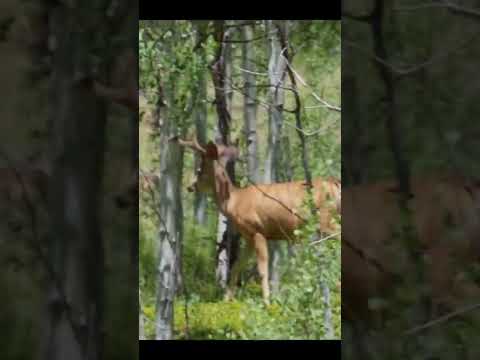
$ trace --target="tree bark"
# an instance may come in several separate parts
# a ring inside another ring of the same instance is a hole
[[[104,299],[103,270],[104,252],[99,217],[101,183],[103,164],[106,113],[103,101],[97,98],[88,84],[76,81],[76,74],[89,72],[88,56],[91,40],[88,33],[78,31],[75,19],[69,10],[59,5],[52,15],[54,26],[53,35],[57,45],[53,57],[53,70],[51,84],[51,110],[53,174],[49,202],[50,212],[52,216],[48,257],[52,266],[47,303],[49,319],[42,334],[46,344],[41,355],[44,359],[103,359],[103,333],[102,328]]]
[[[165,106],[158,107],[160,135],[159,147],[160,155],[160,200],[158,205],[160,217],[159,232],[159,243],[156,304],[156,340],[170,340],[173,336],[174,310],[174,298],[177,291],[179,271],[179,259],[180,247],[183,236],[183,213],[181,193],[183,150],[176,144],[169,141],[172,136],[176,136],[178,130],[173,118],[167,115]],[[165,97],[170,100],[166,103],[173,104],[173,83],[165,86],[164,91]]]
[[[274,183],[280,181],[281,137],[283,121],[284,93],[284,84],[286,65],[282,53],[278,31],[273,21],[269,20],[266,27],[267,32],[270,33],[268,40],[269,42],[269,58],[268,70],[270,86],[269,91],[269,123],[268,142],[265,169],[265,183]],[[268,243],[269,247],[270,285],[272,294],[277,293],[279,288],[279,263],[281,255],[279,242],[272,241]],[[278,21],[277,26],[282,27],[286,32],[287,23]]]
[[[247,149],[247,162],[248,176],[253,183],[258,183],[260,179],[259,174],[257,141],[257,115],[256,92],[256,81],[254,73],[256,70],[255,64],[253,61],[255,56],[254,47],[251,42],[253,35],[252,25],[245,25],[242,27],[243,53],[243,68],[245,71],[243,72],[244,86],[244,124]]]
[[[218,120],[218,142],[226,145],[230,145],[231,107],[232,99],[231,78],[228,77],[231,72],[231,65],[230,44],[223,42],[229,39],[234,29],[234,27],[224,31],[225,21],[216,21],[215,29],[215,37],[217,41],[217,45],[216,54],[211,66],[211,70],[212,78],[215,90],[215,101]],[[223,290],[225,290],[231,268],[236,258],[239,246],[239,236],[234,229],[232,222],[227,219],[221,214],[219,214],[218,228],[217,233],[217,264],[216,273],[217,281]],[[228,174],[234,183],[235,181],[234,162],[230,161],[225,165]]]
[[[144,318],[142,309],[141,292],[139,287],[138,297],[139,301],[139,340],[145,340],[144,322]]]
[[[207,85],[204,72],[203,71],[199,73],[198,99],[199,100],[195,108],[195,112],[194,116],[195,122],[196,136],[201,144],[206,144],[207,104],[206,100],[207,94]],[[200,192],[196,192],[194,200],[194,220],[196,224],[205,225],[207,218],[206,208],[207,204],[207,194]],[[205,36],[201,31],[200,26],[197,26],[196,33],[197,43]],[[199,167],[200,156],[195,152],[195,170]],[[197,51],[199,52],[200,56],[205,57],[205,52],[201,46]]]
[[[159,235],[158,254],[156,304],[155,335],[156,340],[171,340],[173,336],[174,314],[174,300],[178,290],[181,286],[180,276],[181,272],[181,244],[183,237],[183,212],[181,190],[183,171],[183,148],[174,142],[170,142],[170,138],[184,134],[179,133],[178,117],[172,109],[176,107],[175,86],[175,74],[171,74],[160,82],[159,96],[156,111],[159,133],[158,151],[160,156],[159,167],[159,203],[154,205],[159,207]],[[170,41],[178,41],[178,38],[166,42],[165,50],[169,56],[173,56]]]

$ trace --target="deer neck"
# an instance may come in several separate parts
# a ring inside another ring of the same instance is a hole
[[[217,162],[215,162],[214,167],[214,197],[221,214],[228,215],[229,204],[231,203],[235,192],[237,189],[234,185],[224,167]]]

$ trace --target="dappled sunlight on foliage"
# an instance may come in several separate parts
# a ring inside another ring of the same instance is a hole
[[[185,190],[197,173],[199,166],[191,152],[185,151],[183,158],[181,191],[183,211],[181,257],[182,284],[174,298],[173,337],[177,339],[319,339],[341,338],[340,250],[340,235],[336,233],[325,239],[317,238],[318,217],[314,216],[295,233],[296,245],[281,242],[279,268],[280,281],[278,292],[272,294],[271,304],[266,307],[262,300],[262,292],[255,256],[250,259],[245,271],[240,276],[240,285],[232,302],[223,301],[224,292],[216,280],[218,209],[211,197],[205,204],[206,222],[202,226],[194,219],[195,195]],[[207,140],[215,140],[218,123],[215,93],[211,77],[211,62],[216,56],[217,43],[213,36],[195,37],[197,29],[213,35],[216,26],[210,21],[177,21],[174,26],[141,26],[140,41],[140,84],[146,91],[146,111],[154,113],[161,95],[159,89],[161,84],[174,93],[172,103],[160,104],[167,109],[170,120],[174,118],[180,137],[191,138],[198,130],[196,107],[205,106],[205,129]],[[313,177],[340,177],[341,171],[340,112],[326,109],[317,98],[326,98],[333,106],[339,106],[341,70],[340,22],[312,21],[290,21],[289,40],[294,54],[291,66],[302,80],[298,80],[298,92],[302,100],[300,113],[307,144],[310,171]],[[155,202],[142,195],[140,206],[140,275],[142,311],[145,317],[145,334],[148,339],[155,339],[155,322],[158,315],[156,295],[158,263],[158,215],[155,210]],[[253,27],[253,37],[261,40],[252,42],[256,77],[256,131],[258,138],[258,166],[259,176],[264,171],[269,129],[268,101],[269,97],[268,73],[269,61],[268,28],[262,20]],[[232,61],[232,86],[230,134],[232,142],[237,139],[241,158],[236,162],[235,179],[239,187],[251,184],[245,158],[248,141],[243,120],[244,116],[245,86],[242,67],[243,43],[231,43]],[[291,110],[296,107],[290,81],[286,75],[285,85],[286,89],[281,140],[281,162],[289,165],[279,168],[279,179],[304,180],[306,174],[302,164],[302,151],[296,127],[296,119]],[[145,130],[151,125],[145,121],[140,124],[140,166],[147,170],[156,169],[161,177],[158,163],[165,148],[158,148],[158,134]],[[206,78],[206,94],[199,99],[199,78]],[[340,219],[333,215],[334,225],[340,229]],[[238,31],[232,38],[235,42],[242,38]],[[184,40],[171,43],[172,35]],[[308,207],[304,212],[308,219],[310,212]],[[325,296],[329,297],[329,304],[325,304]]]

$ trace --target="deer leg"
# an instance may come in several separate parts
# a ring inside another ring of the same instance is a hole
[[[265,304],[268,305],[270,296],[269,289],[268,262],[268,251],[267,240],[262,234],[258,233],[254,237],[254,245],[256,253],[258,271],[260,275],[261,281],[263,299]]]
[[[251,251],[248,245],[244,248],[240,247],[240,251],[239,256],[233,266],[231,271],[227,289],[225,296],[226,301],[232,300],[234,296],[235,288],[238,282],[238,277],[247,264],[250,257]]]

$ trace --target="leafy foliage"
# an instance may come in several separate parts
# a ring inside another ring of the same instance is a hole
[[[335,236],[320,242],[310,242],[317,230],[314,216],[295,234],[299,243],[288,250],[284,242],[281,247],[282,259],[280,269],[281,279],[280,288],[269,307],[265,307],[261,299],[261,289],[255,271],[243,275],[243,282],[233,303],[221,301],[222,292],[215,280],[217,209],[211,202],[207,207],[207,225],[196,225],[193,218],[193,197],[184,195],[184,234],[182,256],[183,280],[187,292],[179,292],[175,304],[174,319],[175,339],[322,339],[326,337],[324,292],[327,287],[330,294],[331,323],[334,338],[340,338],[341,333],[340,255],[340,237]],[[140,85],[146,89],[149,106],[154,110],[158,100],[157,94],[160,85],[173,93],[173,104],[166,104],[182,134],[195,132],[191,113],[199,102],[207,103],[208,130],[216,127],[215,106],[212,102],[213,88],[209,81],[206,98],[197,98],[197,80],[202,72],[206,79],[210,78],[208,68],[217,45],[212,35],[213,27],[212,21],[177,21],[169,22],[141,21],[140,26]],[[313,133],[307,140],[313,176],[340,176],[340,132],[339,113],[325,109],[311,96],[312,91],[337,105],[340,103],[340,22],[313,21],[304,23],[293,21],[291,25],[291,44],[297,50],[292,64],[310,86],[300,86],[299,90],[303,103],[301,114],[305,132]],[[153,202],[141,201],[140,269],[143,312],[146,318],[145,327],[147,338],[154,338],[155,305],[156,223]],[[304,173],[299,161],[301,157],[294,125],[294,115],[286,111],[283,134],[290,153],[293,178],[302,179]],[[246,146],[243,132],[243,96],[235,89],[232,102],[231,138],[240,138],[241,152]],[[255,57],[254,61],[260,74],[267,68],[267,57],[266,36],[263,22],[257,21],[254,28]],[[152,152],[154,139],[147,136],[143,129],[148,125],[142,123],[140,131],[141,167],[154,167],[157,154]],[[268,120],[264,107],[259,107],[258,115],[259,161],[262,165]],[[258,103],[265,102],[268,94],[265,78],[258,76],[257,81]],[[192,177],[193,157],[186,152],[184,180],[186,185]],[[236,178],[243,184],[247,176],[245,162],[238,162]],[[242,89],[242,74],[234,62],[232,78],[235,86]],[[236,61],[240,59],[241,44],[232,43],[232,58]],[[291,93],[287,90],[285,108],[291,110],[293,102]],[[200,29],[204,35],[200,44],[195,34]],[[230,38],[235,41],[241,38],[235,31]],[[251,265],[255,270],[255,262],[252,258]],[[299,46],[304,42],[310,46]]]

